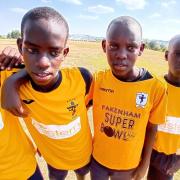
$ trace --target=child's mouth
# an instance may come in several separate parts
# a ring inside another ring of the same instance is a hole
[[[33,75],[37,82],[38,81],[45,81],[49,80],[52,74],[48,72],[44,73],[33,73]]]
[[[125,70],[127,67],[127,65],[121,64],[113,64],[113,67],[118,70]]]

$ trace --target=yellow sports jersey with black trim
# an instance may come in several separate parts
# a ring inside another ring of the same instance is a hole
[[[110,69],[105,71],[101,71],[95,74],[90,94],[93,96],[93,108],[94,128],[93,151],[93,157],[102,165],[111,169],[124,170],[131,169],[137,167],[141,158],[141,155],[145,137],[147,123],[159,124],[164,122],[165,112],[166,96],[164,84],[162,83],[154,77],[149,79],[135,82],[123,82],[115,78]]]
[[[35,150],[32,144],[29,139],[26,135],[22,128],[18,119],[18,117],[14,116],[10,113],[2,109],[0,109],[0,180],[26,180],[31,176],[32,176],[35,171],[37,163],[36,164],[35,154]],[[2,71],[0,72],[1,76],[1,85],[7,77],[12,74],[12,71]]]
[[[78,68],[66,69],[61,69],[62,79],[61,84],[57,88],[52,91],[43,93],[37,91],[33,89],[30,82],[20,87],[20,92],[21,98],[29,110],[30,114],[28,118],[25,119],[26,124],[40,152],[44,158],[47,163],[55,168],[68,170],[71,169],[77,169],[87,164],[90,160],[92,149],[92,142],[90,130],[88,121],[87,116],[87,112],[85,104],[85,94],[86,88],[84,80]]]
[[[156,137],[155,143],[153,148],[159,152],[162,152],[168,155],[176,153],[180,147],[180,103],[180,87],[177,87],[172,85],[167,82],[168,94],[168,101],[166,119],[166,123],[163,124],[158,126],[158,131]]]

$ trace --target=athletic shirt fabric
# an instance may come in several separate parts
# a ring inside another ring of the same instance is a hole
[[[37,165],[35,157],[35,149],[32,144],[30,140],[26,135],[20,123],[18,118],[7,111],[0,109],[0,180],[25,180],[29,178],[35,171]],[[14,71],[1,71],[1,85],[7,77],[11,75]]]
[[[72,170],[82,167],[87,164],[90,160],[92,149],[92,142],[90,130],[88,121],[87,116],[87,112],[85,102],[85,97],[86,87],[85,82],[78,68],[71,68],[66,69],[62,69],[61,72],[62,76],[62,80],[59,86],[55,89],[49,92],[40,92],[33,89],[30,81],[24,85],[21,86],[20,91],[20,95],[26,107],[29,110],[30,114],[28,118],[25,118],[25,122],[31,135],[33,138],[40,152],[44,158],[47,163],[57,169]]]
[[[168,101],[166,119],[166,123],[162,124],[163,125],[158,125],[158,130],[155,141],[154,148],[156,151],[165,153],[167,155],[176,153],[177,151],[180,147],[180,87],[175,86],[170,84],[171,83],[166,82],[167,84]]]
[[[164,122],[166,102],[166,90],[164,84],[154,77],[148,78],[145,80],[140,80],[136,82],[123,82],[114,77],[110,69],[109,70],[101,71],[95,74],[91,88],[90,95],[93,99],[93,110],[94,128],[93,151],[93,157],[102,165],[111,169],[122,170],[128,170],[137,167],[140,161],[145,137],[147,123],[160,124]],[[148,71],[144,77],[148,77],[149,72]]]

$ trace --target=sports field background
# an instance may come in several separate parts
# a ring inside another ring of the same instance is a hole
[[[108,65],[106,61],[105,55],[102,50],[101,46],[101,42],[97,42],[75,41],[70,41],[69,40],[68,45],[70,47],[70,51],[68,55],[65,59],[62,65],[63,66],[70,66],[68,67],[75,66],[84,67],[88,68],[91,72],[94,72],[101,69],[108,68]],[[163,76],[167,71],[167,63],[164,59],[164,54],[165,53],[146,49],[145,50],[143,54],[137,61],[137,66],[146,68],[151,72],[158,75],[159,76]],[[16,43],[15,40],[5,40],[7,39],[1,40],[0,38],[0,50],[7,46],[11,46],[16,47]],[[48,180],[46,168],[46,164],[44,162],[43,158],[38,157],[38,161],[40,165],[40,167],[43,173],[45,180]],[[76,180],[75,176],[73,172],[69,172],[67,180]],[[92,128],[92,113],[91,111],[87,114],[89,114],[89,120]],[[174,180],[180,180],[180,170],[175,176]],[[87,177],[87,180],[89,180],[89,177]]]

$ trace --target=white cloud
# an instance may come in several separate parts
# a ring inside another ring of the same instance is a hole
[[[11,8],[10,10],[13,12],[23,14],[27,12],[29,10],[22,8]]]
[[[143,9],[146,4],[146,0],[116,0],[116,1],[121,3],[125,5],[127,9],[131,10],[138,9]]]
[[[176,1],[174,0],[170,0],[168,1],[162,1],[161,4],[163,7],[167,8],[172,5],[176,4]]]
[[[93,20],[99,19],[98,18],[98,16],[95,16],[83,15],[82,14],[78,16],[80,19]]]
[[[98,6],[94,6],[88,7],[88,12],[90,12],[98,14],[103,14],[110,13],[114,12],[114,9],[113,8],[101,5],[96,5]]]
[[[150,18],[156,18],[162,16],[158,13],[153,13],[153,14],[148,17]]]
[[[50,0],[41,0],[42,3],[49,3],[53,1]]]
[[[83,3],[79,0],[58,0],[66,3],[68,3],[77,5],[81,5]]]
[[[176,19],[172,18],[174,19],[167,19],[162,22],[165,24],[169,23],[180,24],[180,19]]]

